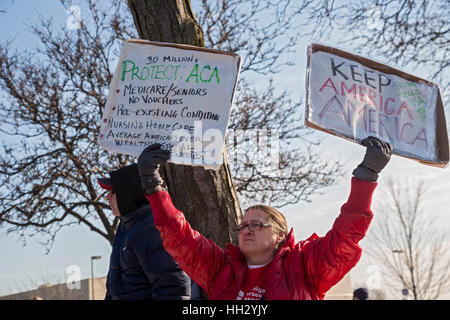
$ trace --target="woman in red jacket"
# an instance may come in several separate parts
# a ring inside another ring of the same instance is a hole
[[[377,184],[378,173],[385,167],[392,153],[392,146],[374,137],[369,137],[360,142],[367,147],[364,160],[353,172],[351,191],[348,200],[341,208],[341,213],[335,221],[331,230],[323,237],[313,234],[309,239],[295,243],[292,229],[288,234],[285,217],[274,208],[261,205],[253,206],[246,210],[241,223],[235,230],[239,235],[239,247],[228,244],[224,250],[211,241],[192,229],[182,213],[174,207],[168,193],[162,188],[164,183],[158,172],[159,166],[170,158],[170,151],[162,150],[159,144],[151,145],[143,151],[138,160],[138,165],[142,184],[153,211],[155,224],[160,231],[164,247],[174,258],[188,275],[205,290],[211,299],[254,299],[283,300],[323,299],[327,291],[341,279],[360,259],[361,249],[358,243],[365,235],[373,215],[370,208],[372,194]]]

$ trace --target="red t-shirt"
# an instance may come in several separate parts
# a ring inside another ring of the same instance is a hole
[[[265,295],[264,280],[265,280],[268,268],[268,264],[256,267],[254,266],[249,266],[247,277],[238,293],[236,300],[259,300]]]

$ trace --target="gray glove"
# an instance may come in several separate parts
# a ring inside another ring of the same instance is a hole
[[[353,171],[353,175],[357,178],[363,180],[374,182],[378,180],[378,175],[390,160],[393,150],[393,148],[391,144],[383,141],[373,136],[369,136],[361,141],[361,144],[367,147],[365,156],[361,164]]]
[[[165,163],[170,157],[170,151],[161,149],[162,144],[152,144],[144,149],[140,155],[138,159],[138,168],[140,176],[141,182],[144,192],[148,195],[157,191],[164,190],[166,189],[163,186],[164,182],[159,173],[160,164]]]

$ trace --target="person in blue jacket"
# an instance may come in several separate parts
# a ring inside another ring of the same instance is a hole
[[[110,178],[97,178],[98,182],[102,188],[109,191],[106,197],[114,215],[119,217],[120,221],[114,240],[106,284],[106,293],[105,300],[182,300],[197,299],[191,296],[191,280],[168,253],[163,248],[159,232],[154,225],[152,210],[142,190],[137,164],[131,164],[109,173]]]

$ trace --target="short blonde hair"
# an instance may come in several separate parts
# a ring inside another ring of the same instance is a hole
[[[253,209],[260,210],[267,214],[268,222],[272,223],[273,227],[275,231],[276,232],[283,235],[283,241],[281,241],[280,245],[278,248],[283,244],[285,239],[288,232],[287,224],[285,216],[279,211],[276,209],[272,207],[266,205],[258,204],[259,205],[254,205],[250,207],[245,210],[245,214],[248,211]]]

